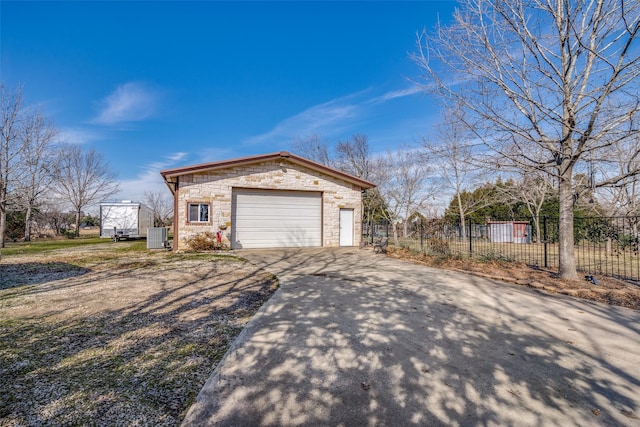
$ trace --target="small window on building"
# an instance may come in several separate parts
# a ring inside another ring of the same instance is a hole
[[[189,203],[189,222],[209,222],[209,204],[199,203]]]

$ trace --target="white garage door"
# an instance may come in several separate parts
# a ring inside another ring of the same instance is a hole
[[[322,235],[322,202],[321,193],[317,192],[234,189],[232,205],[232,248],[266,248],[289,247],[321,247]]]

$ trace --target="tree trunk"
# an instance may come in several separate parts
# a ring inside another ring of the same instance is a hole
[[[463,212],[461,212],[460,215],[460,236],[463,243],[466,242],[466,218]]]
[[[403,226],[403,232],[404,236],[403,236],[406,240],[408,237],[408,221],[409,220],[405,219]],[[406,214],[405,217],[406,218]]]
[[[27,242],[31,241],[30,237],[31,235],[31,223],[32,209],[30,203],[28,204],[25,214],[25,230],[24,241]]]
[[[460,218],[461,232],[462,243],[466,242],[466,221],[465,214],[464,210],[462,206],[461,196],[459,192],[459,190],[457,194],[457,199]]]
[[[560,178],[559,189],[559,274],[562,279],[577,279],[574,239],[574,216],[573,212],[574,202],[574,198],[572,184],[572,167],[565,168],[561,166],[565,171]]]
[[[78,237],[80,236],[80,221],[81,211],[78,209],[75,214],[75,236]]]
[[[53,224],[55,232],[55,235],[58,236],[62,233],[60,233],[61,226],[61,222],[57,220],[54,219]]]
[[[394,244],[397,246],[399,246],[398,229],[397,224],[392,222],[394,240]]]
[[[542,241],[541,240],[540,219],[539,214],[535,216],[534,215],[533,219],[535,230],[535,239],[534,243],[539,243]]]
[[[6,212],[4,209],[0,209],[0,248],[4,248],[5,246],[5,241],[6,221]]]

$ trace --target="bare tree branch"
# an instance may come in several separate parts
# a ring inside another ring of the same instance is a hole
[[[444,187],[448,187],[452,192],[457,205],[457,209],[460,220],[462,237],[466,240],[466,216],[488,205],[488,200],[467,197],[463,197],[463,193],[472,189],[478,184],[480,168],[474,158],[473,146],[469,129],[465,124],[463,110],[459,108],[446,106],[440,122],[436,126],[435,136],[431,139],[423,138],[422,145],[425,150],[424,161],[433,165],[439,171]]]
[[[462,105],[466,113],[465,123],[490,151],[499,156],[505,167],[523,170],[539,170],[553,177],[558,187],[560,227],[560,275],[565,278],[577,278],[573,242],[574,172],[587,157],[591,160],[604,159],[610,148],[634,139],[640,132],[638,121],[640,113],[640,48],[637,41],[640,30],[640,3],[621,0],[568,1],[564,0],[463,0],[450,26],[439,26],[432,35],[424,32],[418,36],[419,52],[412,57],[425,72],[425,89],[438,91],[446,100]],[[609,176],[598,185],[614,185],[640,173],[637,167],[618,176]]]
[[[395,151],[382,158],[378,158],[375,162],[376,180],[381,195],[388,205],[384,211],[388,220],[394,223],[404,221],[406,235],[407,220],[413,213],[418,212],[424,207],[428,199],[435,194],[437,188],[431,185],[431,181],[427,179],[432,172],[431,166],[421,161],[414,151],[404,148]],[[394,225],[394,239],[397,245],[398,241],[397,229]]]
[[[327,143],[321,140],[320,136],[316,134],[306,137],[302,137],[296,138],[292,144],[292,151],[301,156],[326,166],[332,166],[332,160],[329,151],[329,147]]]
[[[23,172],[20,181],[17,185],[19,193],[17,197],[19,203],[25,210],[25,241],[31,241],[32,212],[51,189],[54,176],[60,157],[58,152],[54,147],[54,140],[57,135],[57,131],[51,122],[47,121],[38,110],[26,118],[22,131],[22,136],[24,143],[20,158],[20,164]]]
[[[22,88],[20,87],[12,91],[7,89],[3,83],[0,88],[0,118],[1,122],[0,137],[0,248],[5,248],[6,215],[12,188],[19,179],[20,167],[18,160],[25,144],[21,134],[23,123],[28,112],[23,104],[22,93]]]
[[[154,192],[148,191],[144,193],[144,198],[143,202],[153,211],[154,217],[154,225],[158,227],[169,226],[172,220],[174,213],[173,198],[165,192]]]
[[[75,233],[79,235],[80,216],[83,209],[91,204],[105,199],[119,191],[115,176],[101,154],[92,149],[84,152],[80,146],[65,146],[62,152],[62,158],[59,165],[56,182],[58,192],[74,209],[76,215],[75,222]]]
[[[372,174],[372,155],[368,141],[368,137],[360,134],[354,134],[352,138],[346,141],[338,141],[336,148],[337,159],[336,160],[336,167],[350,174],[369,181]]]

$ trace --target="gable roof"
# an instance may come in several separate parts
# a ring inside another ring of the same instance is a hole
[[[173,191],[173,186],[169,183],[176,183],[175,178],[184,175],[201,172],[220,170],[226,169],[237,166],[242,166],[266,161],[282,159],[294,164],[300,165],[324,174],[337,178],[365,189],[374,188],[376,185],[370,182],[346,173],[282,150],[281,152],[252,156],[245,157],[221,161],[194,165],[171,169],[164,170],[160,172],[169,188]]]

